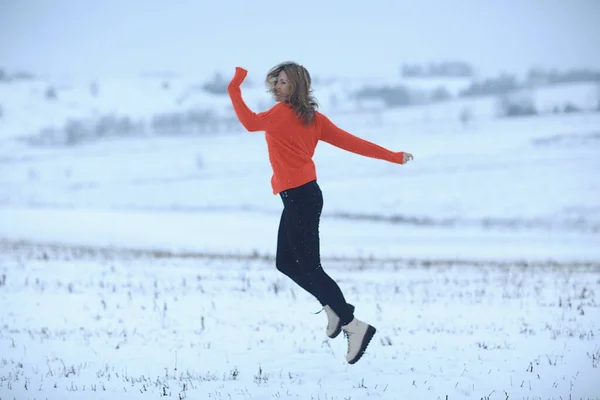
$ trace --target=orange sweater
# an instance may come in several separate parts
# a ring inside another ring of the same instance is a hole
[[[403,152],[394,152],[355,136],[337,127],[325,116],[319,112],[315,112],[315,120],[308,126],[304,126],[292,108],[284,103],[278,103],[266,112],[256,113],[250,110],[243,100],[240,87],[247,74],[245,69],[236,66],[236,72],[228,87],[228,91],[236,114],[243,126],[249,131],[264,131],[266,139],[269,157],[273,172],[271,183],[274,195],[287,189],[294,188],[316,179],[316,169],[312,158],[319,139],[345,150],[364,156],[388,161],[401,164],[403,160]]]

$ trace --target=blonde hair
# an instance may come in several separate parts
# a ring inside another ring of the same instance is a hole
[[[291,93],[287,101],[296,112],[298,118],[301,119],[304,125],[308,125],[313,122],[318,104],[317,100],[312,95],[311,78],[309,73],[305,67],[294,62],[283,62],[273,67],[267,74],[265,82],[271,95],[275,95],[274,88],[278,77],[281,71],[285,71],[291,86]]]

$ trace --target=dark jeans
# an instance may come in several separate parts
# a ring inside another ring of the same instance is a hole
[[[323,305],[329,305],[341,319],[343,325],[347,324],[354,318],[353,313],[354,307],[347,303],[342,292],[337,284],[322,268],[320,257],[319,223],[323,204],[323,198],[321,190],[316,181],[312,181],[299,187],[280,192],[284,207],[281,217],[278,235],[276,262],[277,269],[286,275],[301,287],[311,294]]]

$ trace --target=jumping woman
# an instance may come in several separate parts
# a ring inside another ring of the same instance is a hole
[[[339,286],[322,268],[320,257],[319,222],[323,204],[323,195],[317,182],[315,165],[312,159],[318,142],[323,141],[347,151],[364,156],[400,164],[404,164],[413,159],[412,154],[405,152],[394,152],[355,136],[337,127],[327,117],[316,110],[318,105],[312,94],[310,75],[304,67],[293,62],[286,62],[271,68],[266,77],[266,84],[277,103],[268,112],[254,113],[243,101],[240,87],[248,73],[244,68],[236,67],[235,74],[228,86],[228,92],[239,121],[249,132],[264,131],[272,170],[271,186],[274,194],[279,194],[283,204],[277,239],[276,268],[317,299],[325,310],[328,318],[326,333],[329,338],[336,338],[343,329],[348,342],[346,361],[352,365],[360,359],[376,331],[374,327],[354,317],[354,306],[347,302]]]

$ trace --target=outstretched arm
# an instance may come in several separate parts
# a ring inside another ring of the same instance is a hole
[[[268,111],[259,113],[255,113],[251,110],[249,108],[243,100],[240,87],[247,75],[247,71],[240,67],[236,67],[235,74],[227,88],[234,110],[239,120],[246,129],[251,132],[258,131],[264,131],[275,126],[278,122],[278,110],[280,110],[280,104],[274,106]]]
[[[355,136],[341,129],[331,122],[328,118],[321,114],[323,121],[321,129],[321,140],[347,151],[364,156],[389,161],[394,163],[403,164],[413,157],[410,153],[400,152],[393,152],[385,148]]]

